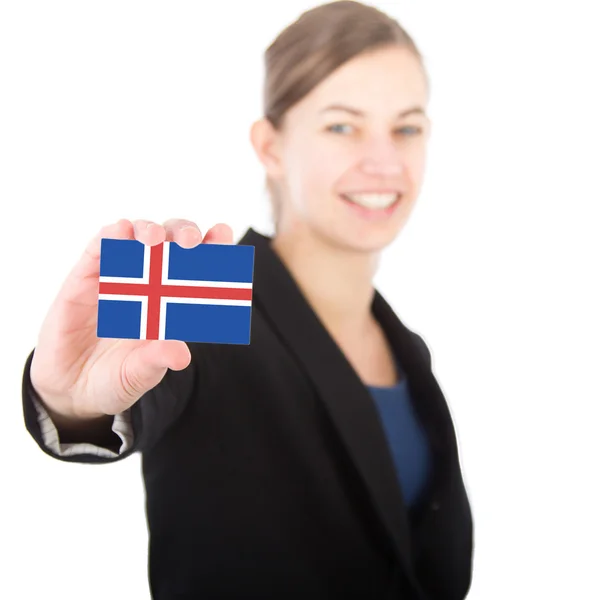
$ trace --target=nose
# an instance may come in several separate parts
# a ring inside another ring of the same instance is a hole
[[[381,139],[370,142],[366,147],[361,166],[362,172],[368,175],[399,176],[403,173],[403,157],[394,140]]]

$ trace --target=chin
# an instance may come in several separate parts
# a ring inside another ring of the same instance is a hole
[[[377,253],[381,252],[391,245],[397,236],[394,234],[388,234],[386,235],[373,235],[366,237],[362,237],[355,239],[353,238],[346,240],[346,244],[355,252],[368,253]]]
[[[337,222],[332,225],[319,228],[319,232],[323,238],[325,238],[329,244],[352,253],[376,254],[382,251],[393,243],[397,236],[398,232],[395,226],[375,229],[370,228],[368,231],[364,228],[343,227]]]

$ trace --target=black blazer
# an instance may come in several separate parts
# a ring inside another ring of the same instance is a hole
[[[104,463],[121,460],[135,451],[141,451],[149,533],[149,580],[153,597],[159,600],[207,598],[304,599],[335,598],[459,600],[465,598],[472,579],[473,527],[470,507],[461,474],[456,437],[446,401],[432,373],[430,351],[420,336],[406,328],[378,292],[372,307],[408,377],[416,411],[425,426],[432,448],[434,471],[425,498],[409,512],[405,506],[382,425],[368,390],[315,314],[265,236],[249,229],[239,243],[255,246],[251,345],[189,344],[193,361],[184,371],[168,371],[163,381],[131,407],[135,441],[132,449],[115,459],[86,455],[58,458],[70,462]],[[23,380],[23,409],[27,429],[46,454],[57,457],[44,446],[31,397],[29,370],[32,353],[26,363]]]

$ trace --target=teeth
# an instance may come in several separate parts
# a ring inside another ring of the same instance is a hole
[[[345,194],[346,197],[353,202],[366,208],[376,209],[387,208],[396,201],[399,196],[399,193],[383,194]]]

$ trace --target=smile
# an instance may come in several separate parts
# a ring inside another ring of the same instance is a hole
[[[400,192],[388,194],[340,194],[340,196],[360,217],[371,218],[386,217],[392,214],[404,195]]]

